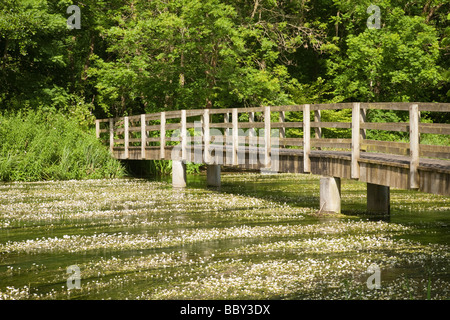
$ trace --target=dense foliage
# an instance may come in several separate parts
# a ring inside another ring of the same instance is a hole
[[[317,0],[156,0],[86,0],[76,3],[70,0],[3,0],[0,4],[0,109],[11,115],[31,110],[47,113],[56,111],[75,121],[86,131],[95,117],[100,118],[180,109],[238,107],[308,103],[402,101],[450,102],[450,0]],[[404,121],[406,116],[399,112],[383,112],[375,110],[368,114],[369,121]],[[12,165],[17,150],[23,147],[2,141],[2,166]],[[75,4],[80,7],[81,29],[68,28],[68,7]],[[348,110],[326,112],[322,114],[323,121],[347,121],[352,118]],[[367,137],[374,139],[397,140],[405,138],[399,133],[371,131]],[[367,26],[373,12],[367,10],[373,4],[380,8],[380,29],[372,29]],[[422,113],[422,122],[450,122],[441,115]],[[349,134],[349,130],[324,129],[324,137]],[[26,164],[27,156],[18,164],[26,172],[34,169]],[[291,113],[286,116],[291,121],[301,120],[302,114]],[[289,129],[288,136],[302,136],[301,130]],[[1,126],[16,120],[3,117]],[[59,157],[64,157],[64,148],[58,148]],[[36,123],[31,121],[27,128],[31,130]],[[41,170],[38,176],[45,177],[47,173]],[[159,169],[160,163],[153,163]]]
[[[68,0],[4,0],[0,5],[0,101],[1,107],[15,110],[30,107],[35,109],[50,106],[60,109],[81,121],[92,122],[92,115],[100,117],[187,108],[218,107],[237,107],[309,102],[371,101],[449,101],[450,5],[449,0],[420,0],[416,1],[392,0],[326,0],[312,1],[256,0],[252,1],[232,0],[182,0],[160,1],[132,0],[86,0],[79,4]],[[81,29],[68,29],[66,8],[73,3],[81,9]],[[369,5],[380,6],[381,29],[371,29],[367,27]]]
[[[0,181],[23,181],[80,179],[91,178],[109,178],[120,177],[124,173],[121,164],[111,157],[108,150],[104,148],[91,132],[82,128],[76,120],[68,118],[60,114],[29,111],[25,113],[20,112],[16,114],[0,115],[0,174]]]

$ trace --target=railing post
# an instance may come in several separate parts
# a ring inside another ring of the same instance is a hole
[[[128,116],[125,116],[124,119],[124,155],[125,159],[128,159],[129,155],[129,120]]]
[[[360,158],[360,103],[353,103],[352,116],[352,136],[351,159],[351,178],[358,179],[360,176],[359,160]]]
[[[271,110],[270,106],[266,106],[264,110],[264,114],[265,132],[264,138],[265,146],[264,154],[265,162],[265,166],[267,167],[270,165],[271,161],[270,157],[271,151]]]
[[[210,125],[209,127],[210,120],[210,116],[209,109],[205,109],[203,115],[203,134],[204,154],[204,161],[207,165],[211,163],[210,150]]]
[[[161,159],[165,159],[165,155],[166,133],[165,124],[166,126],[166,119],[165,112],[161,112],[160,117],[160,157]]]
[[[250,123],[254,123],[255,121],[255,113],[253,112],[249,112],[249,121]],[[256,137],[256,132],[255,128],[250,128],[249,131],[249,137]]]
[[[186,110],[181,110],[181,133],[180,131],[181,140],[182,162],[185,163],[187,159],[187,154],[186,150],[187,144],[187,131],[186,114]]]
[[[109,123],[110,141],[110,153],[113,154],[114,140],[114,119],[112,118],[109,119]]]
[[[304,172],[307,173],[311,172],[310,151],[311,153],[310,134],[310,105],[306,103],[303,107],[303,148]]]
[[[100,122],[99,120],[95,120],[96,132],[96,138],[99,139],[100,137]]]
[[[224,141],[226,141],[227,141],[227,137],[229,132],[229,128],[225,128],[224,133]],[[225,113],[224,116],[224,123],[229,123],[229,113]],[[225,146],[226,145],[228,144],[225,142]]]
[[[419,189],[419,176],[418,174],[419,158],[419,113],[417,103],[409,106],[410,131],[410,189]]]
[[[238,146],[239,142],[238,131],[238,111],[236,108],[232,110],[232,165],[238,165]]]
[[[258,139],[256,135],[256,131],[255,128],[249,128],[249,157],[249,163],[250,165],[254,165],[258,164],[258,154],[259,154],[257,150],[258,144]],[[249,112],[249,123],[254,123],[255,121],[255,113],[253,112]],[[255,146],[256,150],[251,149]]]
[[[146,118],[145,114],[141,114],[140,120],[141,126],[141,159],[145,159],[146,155]]]

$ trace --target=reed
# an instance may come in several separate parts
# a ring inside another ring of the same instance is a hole
[[[96,138],[93,129],[83,130],[77,121],[58,113],[47,113],[31,111],[27,112],[12,113],[0,115],[0,181],[28,181],[111,178],[120,177],[124,174],[124,170],[120,162],[112,158],[107,150]]]

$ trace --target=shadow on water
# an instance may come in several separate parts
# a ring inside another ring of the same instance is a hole
[[[399,297],[405,297],[402,291],[404,275],[422,280],[429,267],[434,273],[433,290],[448,298],[448,263],[445,259],[448,251],[450,215],[442,209],[446,199],[408,191],[391,190],[392,210],[391,218],[365,216],[365,184],[357,181],[342,181],[342,215],[315,214],[319,209],[319,177],[310,175],[263,175],[258,172],[223,172],[221,188],[206,188],[206,173],[188,175],[186,189],[171,189],[171,175],[155,176],[134,167],[133,176],[161,183],[148,183],[144,181],[84,182],[76,188],[72,182],[58,197],[68,196],[73,207],[61,203],[62,213],[85,213],[106,214],[102,216],[90,215],[58,220],[59,211],[54,207],[61,199],[54,199],[53,190],[62,190],[60,185],[45,189],[45,183],[34,193],[24,193],[26,199],[35,195],[40,201],[53,205],[42,207],[44,213],[51,213],[50,220],[37,220],[36,225],[29,221],[19,228],[4,228],[0,234],[4,241],[16,240],[19,250],[0,255],[0,293],[7,291],[7,286],[28,287],[31,293],[47,293],[53,298],[52,289],[61,297],[68,298],[65,287],[67,277],[66,266],[79,265],[82,271],[83,291],[77,298],[164,297],[213,298],[222,296],[224,287],[237,292],[237,297],[242,298],[242,287],[251,288],[253,296],[258,298],[275,297],[293,298],[334,297],[325,290],[337,291],[338,297],[347,297],[341,290],[353,290],[357,295],[357,286],[362,283],[365,290],[367,262],[395,261],[395,269],[387,265],[382,270],[383,286],[389,282],[400,281],[396,288]],[[417,240],[425,245],[439,243],[445,245],[437,251],[435,246],[421,246],[414,242],[411,246],[402,239]],[[353,289],[344,287],[349,274],[355,277]],[[394,224],[413,226],[413,233],[404,232]],[[272,277],[281,281],[280,290],[273,287]],[[389,225],[382,223],[365,223],[379,220],[391,221]],[[97,196],[104,194],[105,198],[99,203]],[[291,292],[285,296],[279,292]],[[422,284],[413,279],[418,287]]]
[[[391,188],[391,215],[374,215],[366,212],[366,183],[350,180],[343,180],[341,185],[342,191],[341,218],[358,219],[369,221],[380,221],[411,226],[424,231],[420,237],[418,233],[414,239],[423,242],[428,241],[430,235],[436,233],[441,234],[439,243],[448,243],[450,239],[450,210],[442,210],[444,197],[436,195],[426,194],[415,191],[402,190]],[[322,218],[332,215],[319,213],[320,196],[319,198],[320,177],[311,175],[278,174],[264,175],[258,171],[252,172],[239,172],[241,173],[222,171],[222,184],[219,188],[206,186],[206,172],[187,175],[187,188],[215,191],[226,194],[238,195],[266,200],[299,208],[310,209],[311,216]],[[162,176],[153,175],[146,178],[152,181],[165,182],[170,185],[171,181],[170,175]],[[433,236],[433,242],[437,242],[437,238]]]
[[[311,209],[311,213],[315,213],[321,216],[326,215],[326,213],[320,213],[319,176],[286,174],[262,174],[258,171],[249,171],[238,173],[234,171],[226,172],[222,172],[222,183],[221,187],[214,187],[206,186],[206,173],[188,175],[187,180],[187,188],[206,189],[228,194],[246,196],[284,204],[294,207]],[[377,221],[381,220],[389,222],[390,217],[381,215],[371,215],[366,212],[365,197],[365,190],[360,188],[357,190],[343,190],[342,207],[341,214],[350,217],[363,217],[370,220]],[[153,181],[164,181],[171,184],[171,178],[168,176],[152,176],[148,178]],[[361,201],[360,196],[352,197],[356,193],[364,193],[363,201]],[[242,174],[247,176],[242,182]],[[354,184],[353,180],[348,183]]]

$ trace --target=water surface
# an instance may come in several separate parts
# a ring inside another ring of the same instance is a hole
[[[0,299],[450,299],[450,293],[450,198],[446,197],[409,191],[391,189],[391,217],[365,216],[365,184],[355,181],[342,180],[342,215],[319,214],[319,177],[310,175],[265,175],[253,174],[222,174],[222,188],[205,188],[205,175],[189,176],[187,189],[172,189],[169,179],[126,179],[0,184]],[[75,265],[80,269],[80,288],[68,290],[68,267]],[[368,280],[372,275],[371,264],[379,269],[380,288],[368,288]]]

